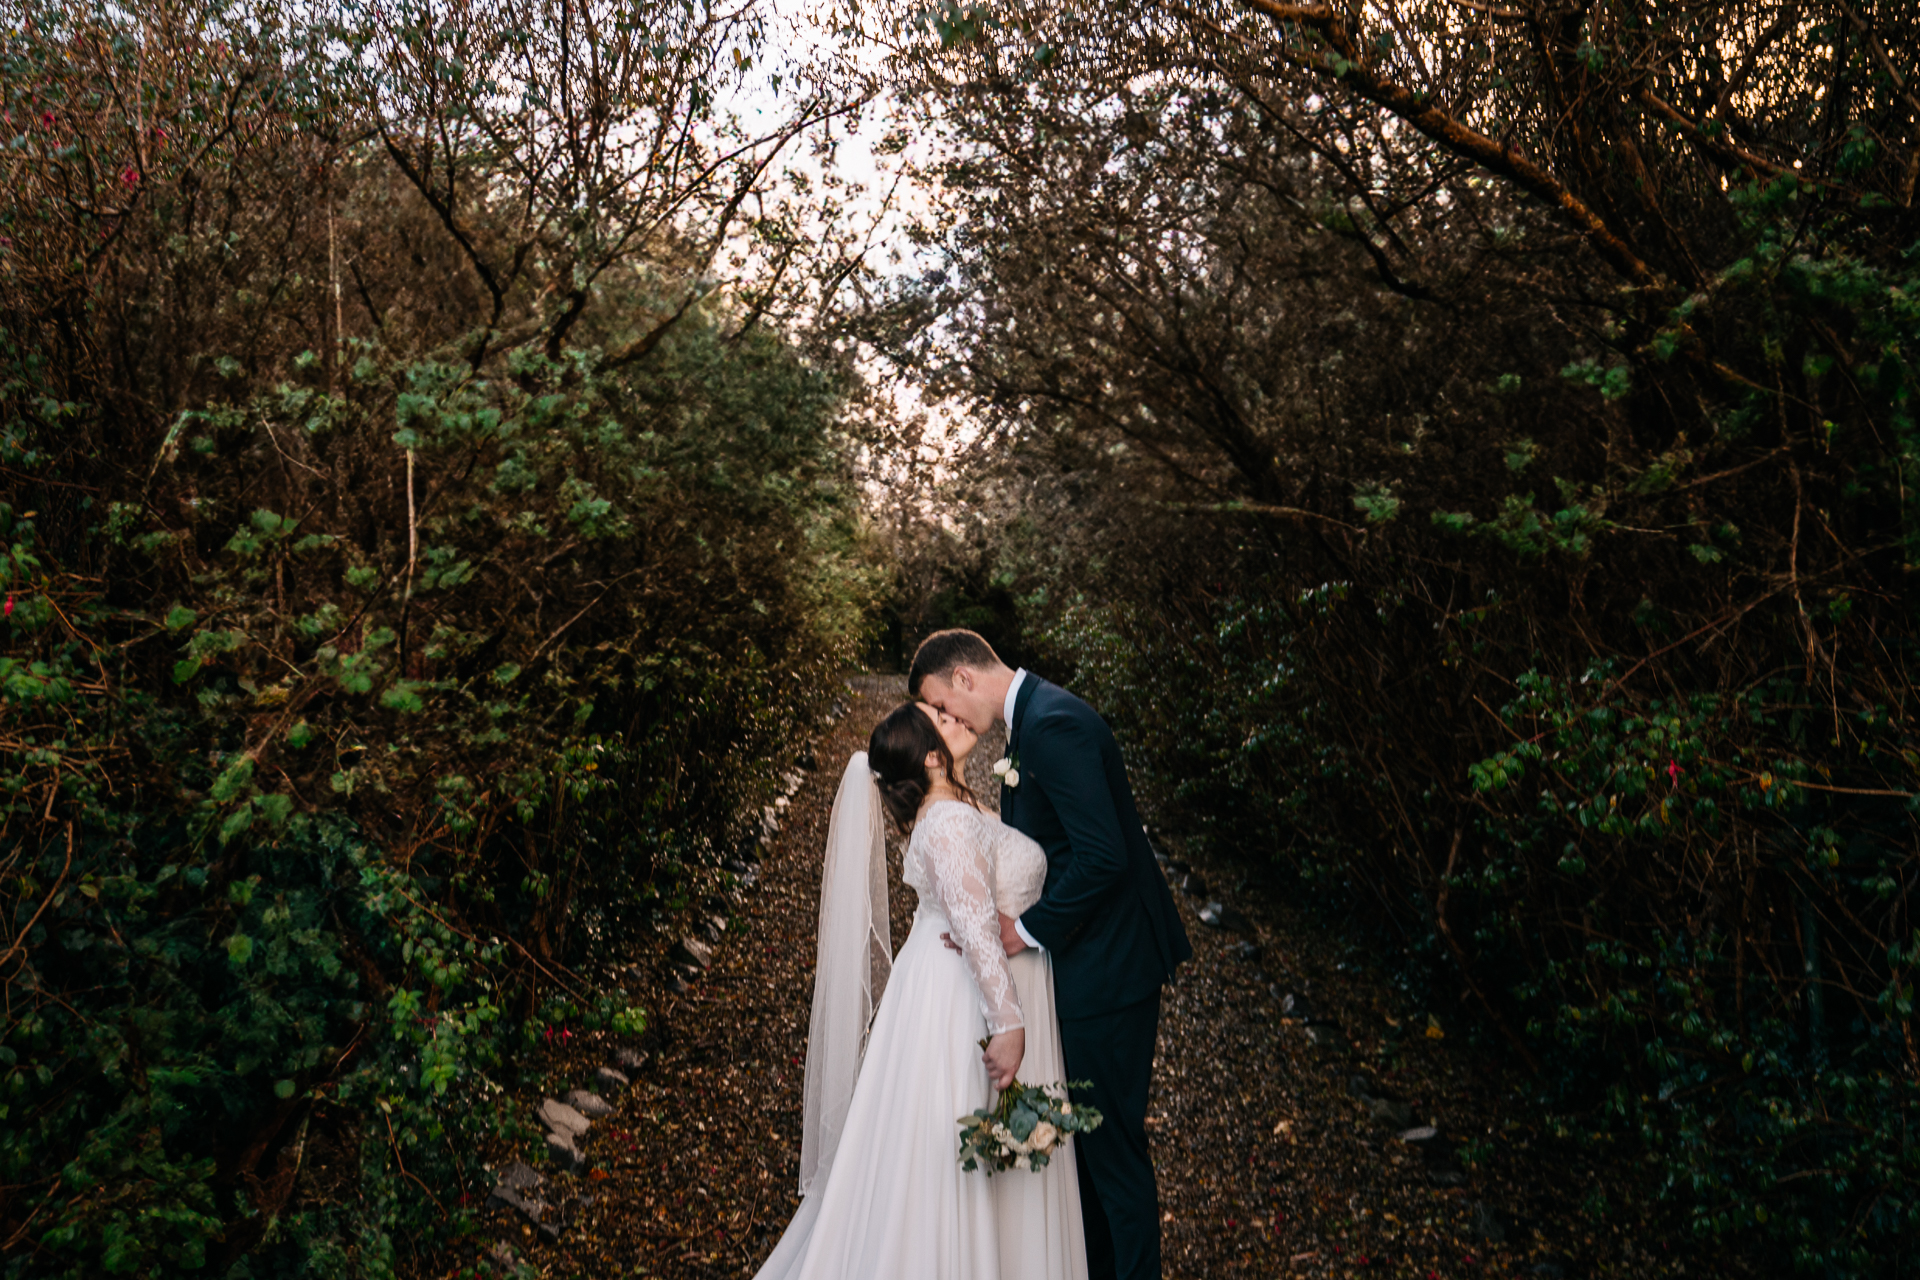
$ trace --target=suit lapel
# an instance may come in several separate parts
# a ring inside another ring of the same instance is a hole
[[[1008,726],[1007,756],[1017,762],[1021,727],[1024,723],[1034,693],[1040,680],[1030,670],[1016,693],[1013,720]],[[1004,816],[1011,820],[1010,806],[1017,807],[1019,787],[1008,787],[1002,782],[1001,793],[1001,807]]]
[[[1040,682],[1039,678],[1029,671],[1027,677],[1016,694],[1013,721],[1008,727],[1008,752],[1010,757],[1016,756],[1019,744],[1021,728],[1024,724],[1031,701]]]

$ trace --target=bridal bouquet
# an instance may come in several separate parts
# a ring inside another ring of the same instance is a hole
[[[988,1176],[1011,1169],[1039,1171],[1045,1167],[1070,1134],[1090,1131],[1103,1123],[1100,1113],[1090,1106],[1074,1107],[1067,1099],[1068,1085],[1032,1086],[1015,1081],[1001,1092],[993,1109],[979,1109],[959,1119],[960,1131],[959,1159],[963,1169],[969,1172],[984,1166]]]

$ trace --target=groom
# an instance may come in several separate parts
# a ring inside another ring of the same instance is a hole
[[[1021,670],[1009,670],[982,637],[968,630],[947,630],[929,636],[914,655],[909,692],[983,735],[997,719],[1007,724],[1010,770],[1003,781],[1002,819],[1040,844],[1049,862],[1043,897],[1017,921],[1001,916],[1002,936],[1009,956],[1031,945],[1050,951],[1068,1077],[1092,1082],[1076,1096],[1101,1110],[1105,1123],[1075,1139],[1091,1280],[1157,1280],[1161,1273],[1160,1218],[1145,1121],[1162,986],[1193,952],[1145,835],[1114,736],[1102,718],[1075,695]]]

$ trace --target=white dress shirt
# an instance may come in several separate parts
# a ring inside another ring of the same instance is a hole
[[[1010,741],[1013,728],[1017,696],[1021,686],[1027,676],[1027,671],[1024,667],[1017,670],[1009,686],[1005,699],[1003,711],[1003,720],[1006,725]],[[1028,946],[1038,950],[1044,949],[1027,931],[1017,919],[1014,926],[1018,935]]]
[[[1003,706],[1003,720],[1007,727],[1009,735],[1011,736],[1018,692],[1028,673],[1024,667],[1017,670],[1009,686]]]

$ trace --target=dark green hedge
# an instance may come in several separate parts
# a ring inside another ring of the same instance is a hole
[[[604,272],[563,341],[508,340],[498,328],[540,314],[541,272],[570,269],[558,239],[529,254],[505,313],[491,306],[453,229],[488,250],[519,226],[480,172],[444,215],[396,173],[383,146],[287,33],[238,25],[215,42],[187,16],[42,6],[32,27],[0,36],[8,118],[24,124],[0,218],[0,954],[7,1018],[0,1050],[0,1250],[6,1275],[385,1275],[472,1227],[483,1194],[482,1142],[533,1137],[505,1103],[530,1048],[561,1024],[639,1032],[646,1018],[609,975],[744,844],[786,758],[860,648],[879,579],[864,546],[845,430],[847,379],[768,325],[749,325],[687,273],[681,248]]]

